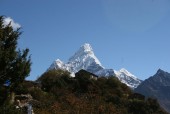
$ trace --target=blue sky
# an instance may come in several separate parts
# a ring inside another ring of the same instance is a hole
[[[55,59],[59,58],[65,62],[67,62],[68,58],[74,54],[79,48],[79,47],[85,43],[90,43],[92,46],[95,54],[105,68],[111,68],[118,70],[125,67],[127,70],[141,79],[145,79],[155,74],[158,69],[160,68],[166,71],[170,72],[170,21],[170,0],[47,0],[30,0],[26,1],[22,0],[0,0],[0,15],[4,15],[13,19],[13,20],[21,25],[23,33],[20,38],[19,43],[19,48],[23,49],[27,47],[30,49],[30,53],[32,57],[32,70],[29,77],[26,79],[34,80],[44,72]]]

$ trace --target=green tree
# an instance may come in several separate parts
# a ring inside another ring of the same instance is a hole
[[[3,24],[4,16],[0,16],[0,86],[2,86],[8,81],[10,82],[9,89],[10,89],[10,93],[14,93],[12,92],[16,90],[15,89],[30,73],[31,59],[29,55],[28,57],[29,49],[25,49],[21,51],[17,46],[17,42],[21,33],[19,28],[16,30],[14,30],[10,22],[7,26]]]
[[[37,78],[37,82],[41,82],[41,83],[43,90],[47,91],[49,92],[55,88],[55,89],[67,87],[67,86],[69,82],[70,74],[68,71],[64,71],[59,69],[57,70],[50,70],[42,74],[42,75],[38,80]]]

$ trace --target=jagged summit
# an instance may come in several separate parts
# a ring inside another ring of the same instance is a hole
[[[162,107],[167,111],[170,113],[170,101],[169,103],[170,99],[170,73],[167,72],[163,70],[159,69],[158,69],[156,73],[152,76],[142,82],[135,90],[135,92],[141,93],[142,94],[146,96],[147,97],[152,97],[157,99]]]
[[[68,63],[76,63],[81,61],[82,59],[82,62],[88,61],[88,59],[90,59],[95,62],[97,62],[95,63],[101,66],[102,66],[100,62],[96,56],[95,56],[92,48],[90,44],[86,43],[85,44],[81,46],[77,52],[70,58],[69,59]]]
[[[124,68],[123,68],[118,71],[114,70],[114,72],[117,78],[123,83],[124,83],[133,89],[137,87],[137,86],[141,84],[142,80],[139,79]]]
[[[69,59],[69,61],[73,58],[77,57],[78,56],[87,54],[90,55],[94,55],[93,49],[92,48],[90,44],[86,43],[85,44],[81,46],[77,52]]]
[[[128,75],[133,75],[131,73],[124,68],[123,68],[119,70],[119,72],[124,73]]]
[[[123,73],[127,75],[128,76],[132,77],[133,78],[138,78],[132,74],[124,68],[123,68],[118,71],[121,73]]]
[[[93,52],[93,50],[90,44],[86,43],[85,44],[81,46],[79,50],[83,50],[85,52]]]
[[[166,72],[163,70],[162,69],[158,69],[155,75],[165,74]]]
[[[82,45],[74,55],[70,57],[67,63],[62,62],[60,59],[58,59],[53,62],[48,70],[53,69],[60,69],[69,71],[72,75],[81,70],[81,69],[86,70],[89,72],[90,72],[99,76],[114,76],[118,77],[118,79],[122,82],[126,84],[130,87],[132,88],[136,88],[141,82],[141,80],[140,80],[132,74],[125,69],[123,67],[120,71],[116,71],[112,69],[105,69],[100,62],[97,57],[96,57],[90,44],[86,43],[83,45]]]

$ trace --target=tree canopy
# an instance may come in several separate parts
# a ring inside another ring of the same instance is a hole
[[[41,76],[37,81],[41,84],[40,88],[33,88],[30,92],[33,98],[40,102],[41,105],[34,105],[34,111],[38,114],[46,113],[47,114],[65,113],[82,114],[86,114],[90,113],[95,114],[167,114],[159,105],[156,99],[149,98],[147,99],[142,95],[137,93],[133,93],[129,87],[119,81],[116,77],[112,76],[108,77],[109,78],[104,77],[100,77],[96,80],[90,78],[93,74],[88,72],[84,70],[81,70],[75,74],[75,77],[70,77],[68,71],[56,70],[49,70],[41,75]]]
[[[17,47],[19,36],[21,35],[20,28],[14,30],[10,22],[8,25],[4,25],[4,16],[0,16],[0,86],[4,85],[7,81],[11,84],[9,86],[11,90],[15,89],[16,86],[20,83],[29,75],[31,68],[30,69],[31,63],[31,59],[29,55],[28,57],[29,50],[28,48],[21,50]]]

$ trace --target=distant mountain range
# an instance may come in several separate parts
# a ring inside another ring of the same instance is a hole
[[[82,69],[92,73],[98,76],[106,76],[104,77],[112,76],[116,76],[121,82],[126,84],[128,86],[133,89],[137,87],[142,81],[132,74],[125,69],[123,67],[120,71],[116,71],[112,69],[108,69],[104,68],[98,59],[95,55],[92,48],[90,44],[86,43],[85,44],[81,46],[77,52],[71,57],[70,58],[67,63],[62,62],[60,59],[55,60],[51,65],[48,70],[55,69],[59,69],[66,70],[70,72],[72,76],[74,76],[76,72],[80,71]]]
[[[170,113],[170,73],[164,71],[160,69],[159,69],[156,74],[147,79],[140,84],[134,91],[138,93],[140,93],[148,97],[153,97],[157,99],[162,107],[168,112]]]

